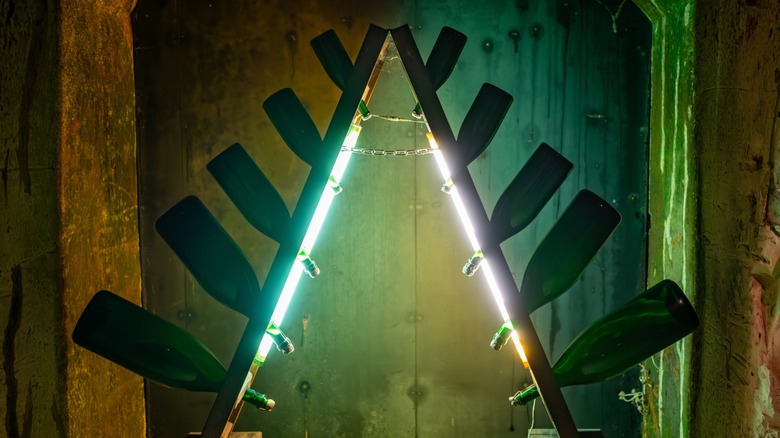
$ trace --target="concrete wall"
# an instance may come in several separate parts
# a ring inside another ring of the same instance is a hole
[[[4,436],[19,437],[145,436],[143,380],[72,344],[69,337],[77,318],[93,293],[104,287],[135,301],[140,301],[135,166],[135,129],[131,34],[129,24],[130,1],[103,2],[1,1],[0,60],[0,188],[0,340],[3,352],[0,394]]]
[[[693,26],[695,9],[693,1],[636,1],[653,22],[653,44],[651,64],[651,99],[649,200],[650,222],[648,233],[649,256],[648,263],[648,285],[665,278],[674,279],[697,305],[698,292],[696,280],[697,206],[698,199],[695,194],[698,179],[696,170],[693,138],[694,54]],[[688,436],[687,424],[683,419],[687,402],[687,373],[691,336],[685,340],[665,350],[645,362],[643,369],[644,415],[643,434],[649,436]]]
[[[699,3],[696,18],[696,30],[695,133],[699,185],[697,189],[699,201],[698,260],[697,279],[702,327],[693,340],[693,359],[691,363],[691,432],[702,436],[726,433],[731,436],[764,436],[778,433],[780,416],[774,409],[780,401],[780,384],[777,365],[780,353],[774,346],[780,339],[780,328],[777,324],[778,286],[773,278],[761,275],[774,269],[780,254],[780,246],[767,221],[767,202],[770,195],[770,174],[778,162],[773,137],[778,117],[778,86],[780,82],[780,40],[775,33],[780,25],[780,4],[772,1],[717,1]],[[732,419],[725,426],[722,418]]]
[[[0,253],[0,319],[3,360],[0,391],[0,415],[6,435],[11,437],[41,435],[64,436],[67,422],[63,396],[65,385],[61,372],[65,366],[65,346],[63,342],[61,292],[58,286],[60,260],[57,245],[59,223],[57,199],[58,94],[58,28],[54,2],[38,1],[18,4],[3,1],[0,11],[3,29],[0,33],[0,56],[3,60],[0,78]]]

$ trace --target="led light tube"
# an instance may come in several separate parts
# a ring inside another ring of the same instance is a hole
[[[336,195],[330,186],[326,184],[309,226],[301,244],[299,251],[310,253],[323,224],[333,199]],[[303,271],[302,265],[296,260],[293,265],[285,283],[271,318],[272,323],[280,327]],[[340,183],[349,162],[352,152],[348,150],[339,153],[330,175],[336,183]],[[265,361],[273,343],[272,339],[266,332],[263,337],[254,360],[262,365]],[[361,129],[359,125],[352,124],[342,146],[347,149],[353,149],[356,144]]]
[[[511,321],[507,310],[499,287],[496,281],[487,259],[482,261],[480,268],[483,271],[487,280],[490,291],[501,315],[505,323],[508,323],[513,329],[511,336],[512,340],[525,368],[529,368],[528,361],[521,344],[517,333]],[[481,251],[480,245],[477,239],[475,231],[467,211],[463,203],[456,186],[453,183],[450,193],[461,221],[464,227],[469,241],[472,247],[473,251]],[[445,182],[451,181],[451,174],[448,168],[440,150],[431,132],[427,132],[427,137],[440,172]]]

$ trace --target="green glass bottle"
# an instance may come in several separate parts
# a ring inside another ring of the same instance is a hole
[[[167,321],[106,290],[97,293],[88,304],[77,323],[72,336],[75,343],[148,379],[170,387],[203,392],[218,392],[226,375],[226,370],[213,353],[192,335]],[[276,403],[265,395],[247,387],[242,399],[261,410],[270,411]]]
[[[526,268],[520,289],[521,298],[525,301],[526,309],[529,314],[558,297],[568,290],[584,270],[618,225],[620,221],[620,214],[604,200],[588,190],[581,190],[535,250]],[[508,338],[503,331],[512,324],[506,322],[491,341],[491,347],[496,350],[500,350]]]
[[[310,44],[324,69],[329,77],[339,89],[344,90],[348,81],[349,76],[353,69],[353,64],[335,31],[331,29],[311,40]]]
[[[513,100],[512,96],[492,84],[484,83],[465,117],[459,131],[457,139],[457,146],[454,150],[457,154],[458,161],[463,165],[467,165],[477,158],[489,145],[503,120]]]
[[[481,264],[484,259],[484,255],[480,249],[472,255],[462,269],[462,271],[465,275],[470,277],[474,275],[479,268]]]
[[[573,168],[573,164],[547,144],[542,143],[531,156],[499,198],[493,211],[490,222],[493,239],[499,243],[518,233],[529,225],[531,221],[535,218],[564,181]]]
[[[426,62],[426,69],[430,77],[434,90],[438,90],[449,77],[452,72],[459,57],[466,43],[467,39],[465,35],[455,29],[444,26],[441,31]],[[418,101],[412,113],[415,118],[422,119],[422,109]]]
[[[501,349],[508,341],[512,334],[513,328],[510,322],[505,322],[498,331],[494,334],[493,338],[490,343],[491,348],[497,351]]]
[[[312,167],[321,166],[325,161],[327,150],[322,147],[322,139],[316,125],[293,90],[288,87],[273,94],[264,101],[263,107],[270,120],[281,137],[292,151],[301,159]]]
[[[255,162],[240,144],[234,144],[218,155],[208,163],[206,167],[238,209],[252,226],[265,235],[280,243],[287,241],[290,237],[289,229],[290,217],[287,207],[280,195]]]
[[[158,233],[172,249],[205,291],[217,300],[232,309],[251,318],[253,309],[266,305],[273,306],[270,297],[263,296],[255,273],[245,254],[200,200],[194,196],[187,196],[160,217],[155,224]]]
[[[526,310],[530,313],[561,295],[570,288],[619,224],[621,216],[611,205],[591,191],[582,190],[577,195],[536,249],[530,259],[523,278],[520,291],[526,304]]]
[[[626,370],[685,337],[698,327],[699,320],[693,307],[679,286],[671,280],[664,280],[594,323],[572,341],[553,368],[557,383],[561,387],[599,382],[620,374]],[[536,385],[531,385],[509,398],[513,405],[524,405],[539,396]]]

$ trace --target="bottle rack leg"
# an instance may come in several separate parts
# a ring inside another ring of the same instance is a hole
[[[515,323],[528,358],[532,376],[551,419],[560,436],[566,438],[579,436],[571,414],[562,395],[540,341],[522,301],[518,299],[519,293],[506,260],[498,244],[487,235],[489,228],[489,221],[473,181],[464,164],[461,168],[450,166],[453,182],[458,187],[466,208],[469,212],[480,241],[489,245],[483,249],[486,256],[496,263],[495,273],[501,289],[509,293],[503,297],[508,301],[511,320]],[[429,128],[445,155],[449,149],[454,152],[455,138],[408,26],[403,26],[390,31],[396,45],[411,86],[422,109]]]

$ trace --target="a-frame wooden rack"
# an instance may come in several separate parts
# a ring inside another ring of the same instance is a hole
[[[466,145],[456,140],[436,92],[439,84],[434,84],[434,75],[423,61],[409,27],[405,26],[390,30],[371,25],[353,65],[333,31],[326,32],[311,42],[326,71],[342,92],[324,139],[317,145],[301,145],[302,138],[295,138],[295,130],[286,138],[277,122],[272,119],[285,140],[296,154],[311,165],[311,170],[292,216],[287,219],[284,234],[261,293],[245,313],[249,320],[230,364],[227,375],[212,407],[202,432],[189,435],[212,438],[229,436],[243,405],[239,400],[247,380],[251,383],[264,359],[257,360],[258,348],[273,316],[275,308],[285,288],[294,290],[295,281],[290,284],[290,274],[295,268],[299,254],[306,246],[307,235],[323,194],[333,183],[332,173],[348,135],[361,123],[360,104],[369,102],[381,70],[390,40],[394,42],[429,131],[440,150],[440,155],[450,172],[451,183],[455,186],[473,225],[474,235],[486,260],[490,260],[490,265],[510,318],[520,337],[531,373],[551,420],[561,437],[579,437],[572,417],[555,379],[541,342],[534,328],[497,238],[492,235],[491,225],[463,156],[462,149],[481,150],[480,146]],[[245,217],[249,213],[231,196]],[[454,54],[453,65],[460,52],[459,48]],[[281,92],[294,96],[290,89]],[[259,173],[259,168],[249,173]]]

